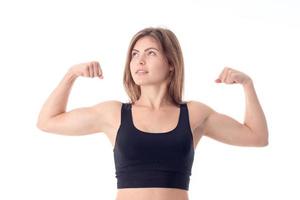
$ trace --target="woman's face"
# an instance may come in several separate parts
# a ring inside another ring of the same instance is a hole
[[[166,58],[162,51],[161,47],[152,36],[146,36],[139,39],[135,44],[131,53],[130,69],[132,77],[137,85],[144,85],[159,84],[165,81],[169,75],[170,67]],[[137,71],[141,69],[143,71]]]

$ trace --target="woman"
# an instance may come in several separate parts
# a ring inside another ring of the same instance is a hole
[[[242,84],[246,98],[246,112],[244,125],[230,117],[215,111],[208,106],[198,101],[182,101],[184,70],[183,57],[179,43],[174,33],[168,29],[160,28],[147,28],[138,32],[132,39],[128,51],[124,74],[124,84],[126,91],[130,98],[130,102],[124,103],[115,100],[102,102],[90,107],[79,108],[66,112],[66,107],[71,88],[76,78],[80,76],[89,77],[98,77],[103,80],[103,72],[98,62],[89,62],[72,66],[44,104],[39,115],[37,127],[43,131],[68,135],[81,135],[102,132],[106,134],[113,146],[118,191],[116,196],[116,200],[188,200],[189,183],[194,157],[194,151],[200,139],[204,135],[225,143],[233,145],[262,147],[268,145],[268,131],[265,117],[255,92],[252,79],[244,73],[231,68],[225,67],[216,81],[217,83],[236,84]]]

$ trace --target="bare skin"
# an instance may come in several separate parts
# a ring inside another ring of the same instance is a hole
[[[37,123],[37,127],[46,132],[68,135],[83,135],[97,133],[104,133],[108,138],[114,149],[117,132],[120,126],[121,114],[121,102],[113,100],[99,103],[95,105],[66,111],[66,107],[68,99],[73,83],[79,76],[88,77],[96,77],[103,78],[103,74],[98,62],[90,62],[76,65],[71,67],[59,84],[47,99],[40,112]],[[167,95],[167,79],[169,71],[175,69],[168,65],[164,57],[161,53],[161,48],[153,39],[146,37],[139,40],[135,45],[134,56],[130,65],[131,74],[136,83],[141,86],[142,93],[140,99],[132,105],[132,116],[135,127],[141,131],[155,133],[166,132],[173,129],[178,122],[179,108],[171,103],[170,99]],[[194,148],[195,150],[202,136],[207,136],[224,143],[233,145],[262,147],[268,145],[268,132],[265,117],[256,95],[252,80],[244,74],[230,68],[224,68],[216,82],[229,84],[236,83],[242,84],[245,92],[246,104],[245,120],[243,124],[228,116],[217,112],[208,106],[198,101],[188,101],[189,120],[194,142]],[[117,190],[116,200],[188,200],[188,193],[186,190],[167,188],[126,188]],[[135,72],[139,69],[147,70],[147,74],[140,75]],[[149,117],[157,122],[149,121]]]

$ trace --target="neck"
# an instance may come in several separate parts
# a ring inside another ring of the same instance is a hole
[[[171,97],[169,96],[168,91],[168,87],[166,82],[162,84],[153,85],[155,84],[147,85],[141,85],[141,95],[139,99],[135,102],[133,103],[136,105],[146,107],[155,110],[159,110],[160,108],[173,106],[174,104]]]

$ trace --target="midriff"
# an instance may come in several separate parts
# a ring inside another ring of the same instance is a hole
[[[117,193],[116,200],[188,200],[188,191],[186,190],[174,188],[125,188],[121,189],[118,189]]]

